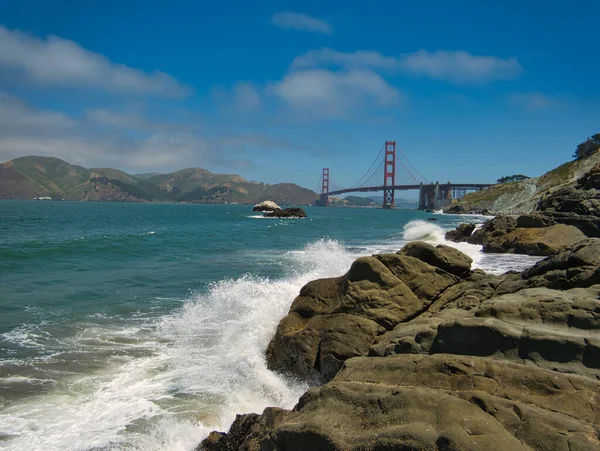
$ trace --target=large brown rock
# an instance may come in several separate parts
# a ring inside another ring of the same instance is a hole
[[[544,288],[527,289],[511,294],[495,297],[482,302],[479,307],[471,310],[447,309],[429,317],[424,316],[405,324],[399,324],[394,330],[377,337],[370,354],[383,356],[402,353],[455,354],[489,357],[495,359],[512,360],[562,372],[572,372],[600,379],[600,285],[585,289],[576,289],[561,291]]]
[[[541,261],[525,272],[492,276],[480,270],[469,271],[470,260],[455,250],[415,242],[397,253],[358,259],[345,276],[314,281],[304,286],[270,343],[267,356],[270,367],[298,376],[330,382],[308,390],[292,411],[269,408],[261,414],[239,415],[228,433],[213,432],[197,450],[224,451],[306,450],[310,449],[370,451],[395,450],[548,450],[567,451],[600,449],[600,239],[588,239],[572,245]],[[535,226],[536,218],[526,221]]]
[[[402,355],[384,358],[351,358],[335,379],[322,387],[310,389],[292,411],[274,413],[268,408],[261,417],[236,420],[230,434],[218,435],[224,444],[232,434],[231,441],[239,445],[236,449],[251,451],[266,450],[436,450],[592,450],[600,447],[600,383],[580,376],[558,374],[551,371],[476,357],[443,355],[429,356]],[[208,438],[199,450],[216,450]],[[239,441],[240,429],[248,430],[247,439]],[[249,419],[254,423],[248,427]]]
[[[482,239],[484,252],[501,253],[512,253],[543,256],[553,255],[561,250],[578,242],[587,237],[577,228],[573,226],[560,224],[547,227],[523,228],[517,228],[507,233],[495,236],[494,235],[486,236]]]
[[[461,280],[459,276],[469,275],[471,259],[453,248],[441,245],[437,247],[421,242],[414,242],[396,254],[385,254],[357,259],[344,277],[315,280],[309,283],[301,289],[300,295],[293,302],[289,313],[280,323],[267,351],[267,361],[270,368],[282,371],[288,371],[298,376],[331,378],[347,358],[367,354],[376,337],[400,323],[407,322],[423,313],[441,294]]]
[[[445,239],[449,241],[458,242],[466,242],[473,233],[476,227],[476,225],[472,223],[461,223],[455,230],[451,231],[445,233]]]
[[[538,214],[519,216],[499,216],[488,221],[467,240],[473,244],[482,244],[484,252],[493,253],[513,253],[531,255],[546,256],[555,254],[561,250],[586,238],[585,234],[578,228],[570,225],[556,224],[554,219]]]
[[[397,254],[411,256],[449,273],[459,277],[463,277],[469,275],[472,259],[458,250],[452,247],[444,245],[433,246],[423,242],[413,242],[406,245]]]

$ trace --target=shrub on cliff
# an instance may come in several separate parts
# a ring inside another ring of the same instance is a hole
[[[520,174],[516,174],[514,175],[502,177],[497,180],[497,183],[501,184],[503,183],[507,183],[525,180],[529,179],[530,177]]]
[[[600,133],[597,133],[578,145],[574,154],[573,157],[579,160],[586,158],[590,156],[600,149]]]

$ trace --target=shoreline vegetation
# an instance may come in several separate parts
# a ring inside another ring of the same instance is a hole
[[[463,450],[600,449],[600,217],[600,156],[598,152],[569,166],[568,176],[550,188],[531,191],[528,200],[512,198],[521,207],[488,220],[480,229],[465,223],[446,235],[447,239],[482,245],[484,252],[506,252],[546,256],[526,271],[492,275],[471,267],[472,259],[455,248],[418,241],[409,243],[396,253],[358,258],[344,276],[309,281],[300,291],[269,343],[266,358],[269,368],[312,384],[291,411],[270,406],[261,413],[239,413],[228,432],[213,432],[197,447],[196,451],[257,450],[342,450],[369,451],[399,449]],[[543,186],[544,177],[517,182]]]

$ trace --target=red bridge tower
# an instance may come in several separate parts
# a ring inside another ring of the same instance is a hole
[[[396,145],[396,141],[386,141],[385,146],[384,171],[384,189],[383,208],[389,209],[394,207],[394,191],[393,187],[395,183]]]
[[[321,181],[322,179],[321,195],[319,200],[318,205],[323,206],[328,206],[329,202],[329,168],[323,168],[322,172],[322,176]]]

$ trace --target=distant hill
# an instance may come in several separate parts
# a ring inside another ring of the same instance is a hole
[[[467,194],[458,202],[466,211],[486,209],[496,213],[503,212],[525,213],[534,210],[541,197],[559,188],[575,184],[578,179],[600,163],[600,151],[585,158],[565,163],[541,176],[515,182],[498,184],[484,190]]]
[[[232,203],[253,204],[265,200],[271,200],[282,205],[310,205],[319,197],[315,192],[290,183],[284,183],[272,185],[248,181],[238,175],[230,174],[216,174],[201,168],[190,168],[166,174],[155,173],[132,175],[114,168],[97,168],[87,169],[53,157],[28,156],[19,158],[0,164],[0,199],[32,199],[36,197],[49,197],[53,199],[99,201],[130,201],[147,202],[151,201],[209,203]]]

